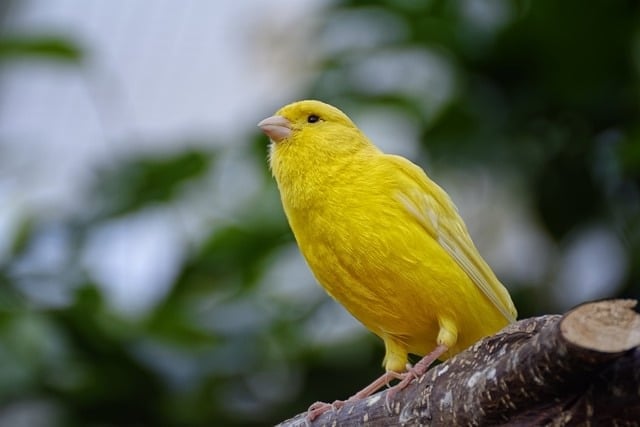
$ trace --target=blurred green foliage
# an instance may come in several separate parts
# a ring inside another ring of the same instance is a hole
[[[69,62],[73,63],[78,62],[82,59],[83,55],[81,48],[71,41],[64,38],[51,36],[43,37],[26,37],[6,37],[0,38],[0,61],[4,62],[21,58],[26,59],[58,60],[64,62]]]
[[[316,320],[327,300],[300,302],[269,290],[272,283],[265,279],[274,260],[292,246],[292,238],[277,204],[279,199],[265,166],[266,140],[259,136],[246,152],[246,158],[261,170],[262,189],[237,211],[237,220],[210,226],[210,235],[189,247],[172,286],[159,303],[143,316],[127,316],[114,310],[82,263],[82,251],[94,230],[109,221],[159,207],[170,208],[216,169],[218,153],[193,150],[170,155],[138,157],[107,166],[87,185],[85,211],[66,218],[51,219],[45,211],[25,219],[15,232],[10,254],[0,265],[0,415],[21,404],[41,405],[53,425],[78,426],[131,425],[183,426],[228,425],[270,425],[302,410],[314,400],[344,398],[379,374],[382,350],[377,340],[368,336],[320,344],[311,332],[322,329]],[[417,123],[419,138],[434,165],[481,165],[518,177],[534,215],[557,243],[586,224],[604,223],[622,238],[630,266],[618,295],[638,298],[640,286],[640,4],[633,1],[442,1],[383,1],[375,3],[343,0],[328,7],[317,40],[329,40],[334,32],[344,37],[340,46],[327,50],[314,83],[301,97],[318,97],[351,112],[380,107],[398,109]],[[379,57],[382,69],[405,55],[440,61],[454,84],[444,103],[409,83],[417,80],[410,65],[384,87],[374,80],[381,76],[363,66]],[[81,68],[84,51],[75,42],[54,37],[4,37],[0,41],[0,64],[20,58],[66,60]],[[552,310],[549,283],[526,282],[513,287],[521,317]],[[42,237],[51,233],[61,234],[67,243],[56,268],[36,272],[23,266]],[[54,281],[63,291],[63,302],[43,305],[27,290]],[[354,34],[352,28],[365,28],[368,34]]]
[[[215,157],[215,153],[204,153],[191,151],[178,154],[172,157],[126,159],[99,174],[95,179],[94,186],[91,190],[92,194],[100,195],[100,199],[103,205],[99,210],[99,217],[112,217],[138,210],[157,202],[169,202],[180,194],[181,185],[199,177],[207,171]]]

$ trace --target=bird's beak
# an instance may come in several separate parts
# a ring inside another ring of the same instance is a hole
[[[258,125],[265,134],[274,142],[278,142],[290,136],[291,134],[291,123],[286,118],[281,116],[276,115],[267,118],[259,122]]]

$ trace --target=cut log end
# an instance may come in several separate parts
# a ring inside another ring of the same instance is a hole
[[[634,311],[637,301],[619,299],[594,302],[581,305],[569,312],[563,319],[560,326],[563,337],[570,343],[576,346],[598,352],[614,354],[624,352],[640,345],[640,314]]]

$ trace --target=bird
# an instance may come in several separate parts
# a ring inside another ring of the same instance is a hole
[[[385,372],[368,386],[349,398],[350,401],[365,398],[395,379],[402,380],[394,388],[404,389],[414,378],[423,374],[436,359],[443,361],[462,351],[484,337],[492,335],[516,319],[517,312],[508,291],[480,255],[456,207],[446,192],[427,176],[424,170],[404,157],[381,152],[341,109],[317,100],[302,100],[285,105],[272,116],[259,122],[258,127],[270,138],[268,162],[278,187],[284,211],[300,251],[314,276],[327,293],[384,342],[385,351],[383,363]],[[308,416],[311,420],[344,400],[332,404],[317,402],[310,407]],[[408,363],[409,353],[424,357],[412,367]]]

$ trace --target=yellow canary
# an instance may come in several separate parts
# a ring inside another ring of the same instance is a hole
[[[481,338],[495,333],[516,318],[516,311],[509,294],[477,251],[455,206],[444,190],[431,180],[420,167],[400,156],[385,154],[374,145],[341,110],[319,101],[306,100],[290,104],[280,109],[275,115],[260,122],[259,127],[270,137],[270,167],[278,185],[284,210],[301,251],[319,283],[358,320],[384,341],[386,352],[383,364],[388,373],[406,371],[409,353],[420,355],[433,354],[424,370],[436,357],[443,360],[463,350]],[[375,387],[358,396],[364,397],[388,381],[389,376],[382,376]]]

